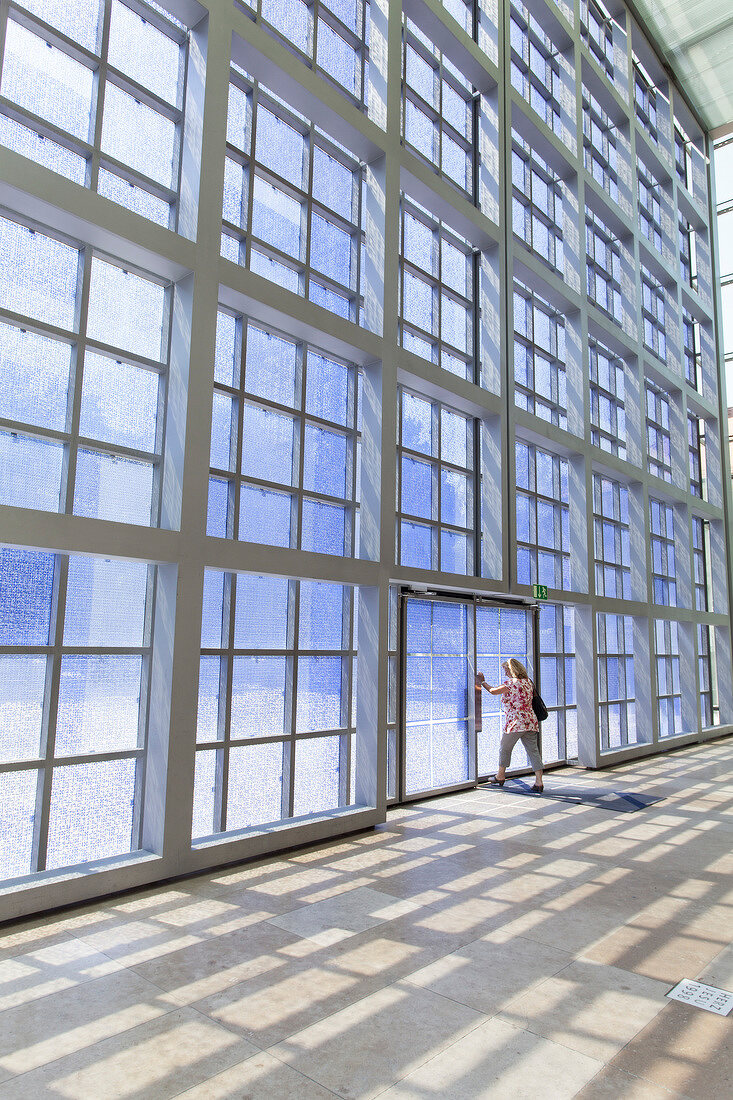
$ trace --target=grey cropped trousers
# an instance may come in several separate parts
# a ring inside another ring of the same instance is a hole
[[[537,731],[516,730],[504,733],[501,740],[499,755],[499,768],[505,768],[509,766],[513,749],[517,742],[521,740],[529,758],[532,767],[535,772],[542,771],[542,764]]]

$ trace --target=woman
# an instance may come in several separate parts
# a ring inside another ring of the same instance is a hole
[[[532,708],[533,685],[523,664],[517,658],[510,658],[501,665],[507,677],[502,685],[493,687],[487,684],[482,672],[477,673],[476,681],[491,694],[502,696],[502,705],[504,712],[504,730],[500,747],[499,766],[495,775],[489,777],[488,783],[503,786],[512,751],[518,740],[522,741],[535,773],[535,783],[532,788],[532,792],[543,793],[543,771],[538,738],[539,724]]]

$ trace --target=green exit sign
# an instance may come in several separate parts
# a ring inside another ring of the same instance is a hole
[[[548,600],[548,587],[544,585],[534,584],[533,587],[533,595],[535,599],[544,600]]]

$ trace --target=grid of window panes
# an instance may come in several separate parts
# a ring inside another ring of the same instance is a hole
[[[584,161],[586,169],[614,201],[618,202],[618,158],[619,132],[608,113],[598,99],[583,84],[583,127]]]
[[[570,589],[568,464],[566,459],[543,450],[531,444],[516,441],[516,499],[517,581],[521,584],[539,584],[558,589]]]
[[[639,216],[639,223],[642,234],[657,251],[662,252],[662,225],[661,204],[662,190],[660,185],[643,162],[637,157],[637,173]]]
[[[512,0],[510,22],[511,64],[511,84],[532,108],[554,132],[560,133],[562,129],[560,109],[560,67],[555,46],[541,25],[520,0]]]
[[[666,331],[666,296],[664,287],[659,283],[649,270],[642,265],[641,272],[643,339],[645,347],[661,359],[666,360],[667,354]]]
[[[646,398],[646,423],[647,455],[650,473],[671,483],[672,473],[670,419],[670,410],[669,399],[654,383],[647,381],[645,386]]]
[[[562,184],[545,160],[515,131],[513,135],[512,160],[512,226],[515,234],[553,267],[562,270],[564,265]]]
[[[4,879],[130,853],[140,847],[141,792],[144,775],[150,666],[151,607],[156,570],[143,562],[62,555],[7,547],[0,549],[0,760],[0,804],[3,810],[3,843],[0,847],[0,878]]]
[[[542,604],[539,613],[540,681],[542,698],[548,710],[548,717],[543,721],[541,729],[543,763],[547,764],[559,760],[573,759],[577,757],[577,722],[575,616],[575,608],[552,604]]]
[[[474,188],[473,125],[473,87],[461,73],[419,29],[411,20],[405,19],[403,42],[403,135],[406,145],[419,153],[443,175],[472,196]]]
[[[279,36],[322,76],[326,76],[339,89],[359,104],[366,104],[368,97],[368,51],[370,27],[370,11],[369,0],[271,0],[235,0],[238,6],[256,12],[267,28]]]
[[[672,506],[654,498],[650,498],[650,519],[653,602],[660,605],[677,606],[677,595],[674,532],[674,518]]]
[[[551,423],[567,429],[567,398],[565,362],[566,356],[564,318],[549,303],[523,284],[514,281],[514,331],[513,354],[516,405]]]
[[[682,319],[682,329],[685,370],[685,377],[688,383],[695,389],[699,389],[701,359],[700,342],[700,325],[691,315],[684,313]]]
[[[613,232],[599,216],[586,207],[586,256],[587,290],[589,298],[620,323],[622,316],[621,279],[621,258],[620,245]]]
[[[431,218],[429,214],[402,197],[401,252],[401,292],[400,339],[404,348],[462,378],[474,381],[473,297],[473,281],[474,263],[472,251],[467,241]]]
[[[358,379],[356,367],[222,309],[218,312],[211,441],[208,528],[209,535],[344,556],[354,555],[358,535],[356,504],[358,496],[358,451],[357,422]]]
[[[690,285],[693,289],[697,289],[697,249],[696,234],[694,228],[684,215],[680,215],[679,226],[680,271],[682,280],[685,284]]]
[[[706,493],[706,462],[705,423],[704,419],[688,413],[688,449],[689,461],[690,493],[704,500]]]
[[[23,12],[4,5],[0,14],[0,42],[4,39],[0,96],[0,143],[164,227],[176,228],[187,45],[187,34],[182,24],[141,0],[128,4],[120,0],[103,0],[99,3],[48,4],[47,0],[22,0]]]
[[[448,408],[402,390],[399,397],[397,560],[401,565],[460,574],[473,574],[475,561],[474,476],[474,423],[472,419]]]
[[[0,504],[144,525],[157,525],[169,338],[169,289],[147,276],[133,272],[91,250],[40,230],[0,217],[0,254],[4,259],[0,316]]]
[[[668,620],[655,620],[654,625],[655,645],[657,706],[660,738],[676,736],[682,732],[682,726],[679,633],[679,626],[677,622]]]
[[[195,839],[219,833],[261,826],[353,804],[354,681],[356,596],[353,586],[205,570],[192,835]]]
[[[637,743],[638,739],[636,717],[634,664],[633,619],[627,616],[598,612],[597,617],[597,663],[600,739],[601,751],[609,751]]]
[[[221,255],[355,323],[360,320],[361,167],[346,151],[256,83],[248,82],[241,71],[233,69],[230,79]]]
[[[656,140],[658,136],[657,90],[653,85],[651,79],[643,69],[639,61],[635,57],[634,62],[634,107],[637,120],[650,137]]]
[[[699,690],[700,710],[702,725],[708,727],[719,724],[720,720],[717,686],[715,676],[715,661],[713,628],[706,624],[697,623],[697,639]]]
[[[611,82],[614,80],[614,54],[612,24],[610,14],[603,5],[596,0],[581,0],[580,14],[581,24],[581,36],[592,54]]]
[[[629,502],[627,486],[595,472],[593,479],[594,536],[595,558],[595,582],[596,594],[612,598],[631,599]]]
[[[623,361],[617,357],[607,348],[596,340],[589,339],[590,402],[591,412],[591,441],[593,445],[622,458],[626,457],[625,371]]]
[[[693,571],[694,606],[697,611],[709,611],[708,580],[708,524],[702,517],[692,516],[692,525]]]

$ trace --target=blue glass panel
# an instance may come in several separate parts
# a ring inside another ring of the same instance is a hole
[[[165,187],[176,189],[176,124],[170,119],[154,110],[145,103],[137,100],[108,81],[105,86],[104,107],[101,141],[102,151]]]
[[[220,830],[213,825],[216,779],[216,766],[217,750],[197,750],[195,760],[194,794],[193,805],[192,838],[207,836]]]
[[[40,552],[2,548],[0,552],[0,645],[48,645],[53,582],[54,556]]]
[[[248,393],[291,407],[295,405],[299,397],[297,385],[298,348],[295,343],[269,333],[252,325],[248,325],[247,331],[245,387]]]
[[[321,738],[310,738],[297,741],[295,745],[295,779],[293,812],[295,817],[307,814],[321,812],[338,807],[341,801],[339,796],[340,780],[340,754],[341,738],[336,736]]]
[[[434,254],[436,249],[435,236],[433,229],[417,218],[406,212],[403,219],[404,233],[404,258],[429,273],[435,273],[437,260]]]
[[[547,547],[555,548],[555,511],[554,506],[542,500],[537,500],[537,540],[539,545]]]
[[[353,201],[354,179],[352,170],[331,156],[318,146],[315,146],[313,153],[313,182],[312,187],[314,199],[349,221],[353,220]]]
[[[401,525],[401,564],[427,569],[432,569],[432,544],[433,536],[431,528],[418,524],[403,521]]]
[[[434,163],[437,157],[437,142],[438,132],[435,123],[409,98],[405,103],[405,140],[429,160]]]
[[[470,482],[463,474],[443,468],[441,472],[441,521],[456,526],[467,526],[472,523],[472,518],[468,514]]]
[[[222,215],[224,220],[238,226],[244,225],[246,218],[247,182],[247,169],[239,162],[226,157],[225,165]]]
[[[345,590],[343,585],[314,582],[302,580],[300,587],[299,649],[304,650],[322,649],[339,650],[348,644],[348,612],[344,615],[344,604]]]
[[[323,5],[332,11],[348,28],[357,33],[361,33],[361,0],[322,0]]]
[[[261,8],[262,18],[278,30],[281,34],[302,51],[307,51],[310,27],[310,7],[302,0],[262,0]]]
[[[329,359],[317,353],[309,351],[307,361],[306,404],[306,411],[310,414],[345,426],[348,422],[348,398],[350,369],[344,365]]]
[[[289,582],[286,578],[257,576],[250,574],[239,574],[236,578],[236,596],[234,646],[239,649],[285,649],[288,645]]]
[[[462,656],[434,656],[432,663],[432,714],[433,720],[449,718],[466,718],[468,706],[467,681],[467,665],[466,658]]]
[[[411,725],[406,728],[406,758],[405,762],[406,774],[406,788],[408,792],[415,792],[428,789],[431,785],[432,774],[431,765],[431,725]]]
[[[149,526],[151,522],[151,511],[153,480],[153,465],[84,449],[78,451],[73,514],[124,523]]]
[[[244,90],[230,82],[229,91],[227,126],[227,140],[233,145],[242,150],[249,150],[249,96]]]
[[[351,319],[352,308],[350,299],[312,279],[309,285],[309,300],[318,305],[346,319]]]
[[[465,654],[467,650],[467,609],[466,604],[461,602],[456,604],[448,603],[433,603],[432,632],[432,648],[434,653],[451,654]]]
[[[441,247],[441,274],[442,282],[453,289],[458,293],[465,296],[468,289],[468,263],[466,254],[462,250],[443,240]]]
[[[406,603],[407,650],[411,653],[429,653],[431,649],[432,605],[431,601],[424,601],[410,598]]]
[[[352,264],[352,239],[350,234],[314,212],[311,218],[310,265],[343,286],[351,288],[352,282],[351,268]]]
[[[99,752],[123,751],[137,747],[140,704],[142,659],[135,656],[66,656],[62,658],[55,748],[57,756],[78,755]]]
[[[556,652],[558,644],[557,631],[557,622],[558,610],[562,616],[562,609],[558,609],[555,605],[547,604],[540,607],[539,615],[540,647],[541,651],[547,653],[552,653]]]
[[[441,553],[440,568],[445,571],[464,575],[468,573],[471,564],[469,538],[464,534],[443,530],[441,534]]]
[[[91,339],[116,346],[134,354],[160,362],[165,356],[163,345],[163,324],[165,308],[165,289],[158,284],[106,263],[94,256],[92,260],[87,333]]]
[[[170,220],[171,207],[169,202],[154,195],[145,189],[104,169],[100,169],[97,186],[97,193],[159,225],[168,228]]]
[[[554,461],[553,456],[537,449],[536,454],[536,484],[537,492],[545,496],[552,498],[556,498],[554,475]]]
[[[250,256],[250,270],[255,273],[294,293],[301,293],[301,281],[299,273],[291,267],[282,263],[270,256],[253,247]],[[243,256],[241,262],[245,262]],[[237,256],[236,262],[240,262]]]
[[[350,511],[345,507],[312,500],[304,499],[302,509],[301,549],[313,552],[344,556],[347,546],[347,523]]]
[[[143,562],[112,560],[71,555],[69,561],[63,643],[67,646],[95,646],[142,647],[145,643],[145,613],[148,578],[148,565]]]
[[[533,552],[526,547],[518,547],[517,554],[517,581],[521,584],[528,584],[532,583],[532,566]]]
[[[430,719],[431,710],[431,682],[432,664],[430,656],[416,656],[408,653],[406,668],[407,677],[405,706],[406,722],[412,723]]]
[[[217,317],[214,375],[215,382],[229,386],[234,386],[237,381],[235,373],[236,363],[237,319],[230,314],[219,311]]]
[[[233,661],[230,734],[232,740],[270,736],[282,736],[285,731],[286,715],[286,658],[271,656],[251,656],[247,657],[235,657]],[[289,725],[289,712],[287,719]]]
[[[158,406],[159,376],[156,372],[146,370],[87,351],[84,362],[80,427],[80,435],[144,451],[155,452]]]
[[[286,547],[291,545],[291,519],[292,499],[289,493],[281,493],[242,484],[240,499],[240,513],[239,536],[241,540]]]
[[[504,656],[516,655],[521,659],[527,650],[527,614],[524,610],[501,609],[500,627],[501,631],[501,651]]]
[[[433,518],[433,468],[431,464],[419,461],[404,455],[402,459],[401,492],[401,512],[429,519]]]
[[[329,431],[317,425],[307,424],[305,428],[303,488],[309,491],[342,498],[346,495],[348,470],[347,465],[348,450],[346,437],[340,433]]]
[[[441,164],[443,172],[460,187],[465,190],[470,190],[472,185],[471,160],[462,147],[450,138],[447,134],[443,133],[441,138],[442,152],[442,160]]]
[[[209,491],[207,511],[207,522],[206,531],[209,536],[222,538],[227,537],[227,520],[229,504],[229,483],[225,480],[209,478]]]
[[[222,233],[220,243],[220,252],[221,256],[237,264],[243,261],[243,254],[240,258],[240,239],[227,233]]]
[[[229,470],[236,461],[236,430],[237,402],[230,395],[216,391],[213,396],[211,441],[210,450],[210,467],[218,469]]]
[[[517,539],[525,543],[531,541],[531,531],[532,499],[524,493],[518,492],[516,496],[516,513]]]
[[[246,828],[280,820],[282,816],[282,789],[283,747],[281,743],[233,747],[230,751],[226,827],[228,831]]]
[[[207,569],[204,573],[202,615],[201,648],[219,648],[226,644],[226,637],[228,630],[223,634],[222,621],[224,594],[224,573]],[[225,621],[228,625],[228,607],[227,605]]]
[[[430,333],[434,333],[434,291],[432,286],[406,270],[403,281],[403,317],[408,323],[413,324]]]
[[[441,456],[442,460],[465,468],[469,466],[468,445],[468,423],[467,418],[444,408],[441,412]]]
[[[74,326],[79,254],[78,250],[16,223],[0,217],[0,295],[5,309],[33,317],[64,329],[70,329]]]
[[[540,663],[540,680],[542,695],[547,706],[554,706],[558,705],[558,663],[556,658],[552,657],[542,657]]]
[[[219,729],[218,725],[220,680],[222,674],[221,667],[222,662],[219,657],[210,656],[200,658],[197,718],[197,729],[196,738],[197,742],[209,742],[219,739]]]
[[[481,654],[491,654],[498,655],[500,651],[500,609],[483,606],[478,606],[476,610],[476,638],[477,652]]]
[[[100,7],[98,0],[23,0],[22,6],[40,17],[52,26],[95,53],[98,43],[98,27]]]
[[[112,1],[108,60],[111,65],[122,71],[163,99],[173,104],[178,102],[180,47],[152,24],[116,0]]]
[[[402,328],[401,334],[403,347],[408,351],[429,361],[435,361],[434,348],[433,344]]]
[[[0,878],[4,879],[29,874],[33,868],[31,864],[38,771],[32,770],[0,774],[0,834],[3,838],[3,843],[0,847]]]
[[[451,720],[432,725],[432,775],[431,786],[438,788],[464,782],[471,777],[473,769],[469,763],[468,744],[468,722]]]
[[[14,656],[0,656],[0,763],[37,758],[40,753],[40,747],[46,677],[46,658],[42,656]],[[2,857],[0,857],[0,877],[2,874]],[[0,834],[4,829],[0,825]]]
[[[246,403],[243,412],[242,439],[242,475],[291,486],[293,476],[295,418]]]
[[[470,313],[465,307],[448,296],[444,294],[441,297],[441,338],[445,341],[464,353],[469,351],[469,333]]]
[[[42,118],[83,140],[89,139],[91,105],[94,80],[93,71],[10,19],[7,25],[1,87],[2,94]]]
[[[342,661],[340,657],[313,656],[315,657],[299,657],[297,664],[298,676],[296,718],[296,732],[309,732],[341,728],[344,724],[347,693],[342,691],[343,679]]]
[[[257,121],[255,147],[255,157],[259,162],[300,189],[303,185],[303,173],[306,143],[303,135],[261,104],[257,114]]]
[[[62,175],[80,185],[84,186],[86,175],[86,160],[65,147],[6,116],[0,116],[0,145],[12,150]]]
[[[261,240],[277,248],[288,255],[298,259],[301,253],[301,230],[302,208],[299,201],[270,184],[257,175],[254,181],[252,220],[252,232]]]
[[[136,764],[134,760],[115,760],[55,768],[53,773],[47,856],[47,868],[51,869],[127,853],[133,849],[132,827]]]
[[[317,64],[339,84],[354,96],[359,96],[360,73],[359,58],[355,50],[323,20],[319,18],[318,25],[317,50],[316,57]]]
[[[62,444],[9,432],[0,432],[0,504],[57,512],[59,507],[64,448]]]

